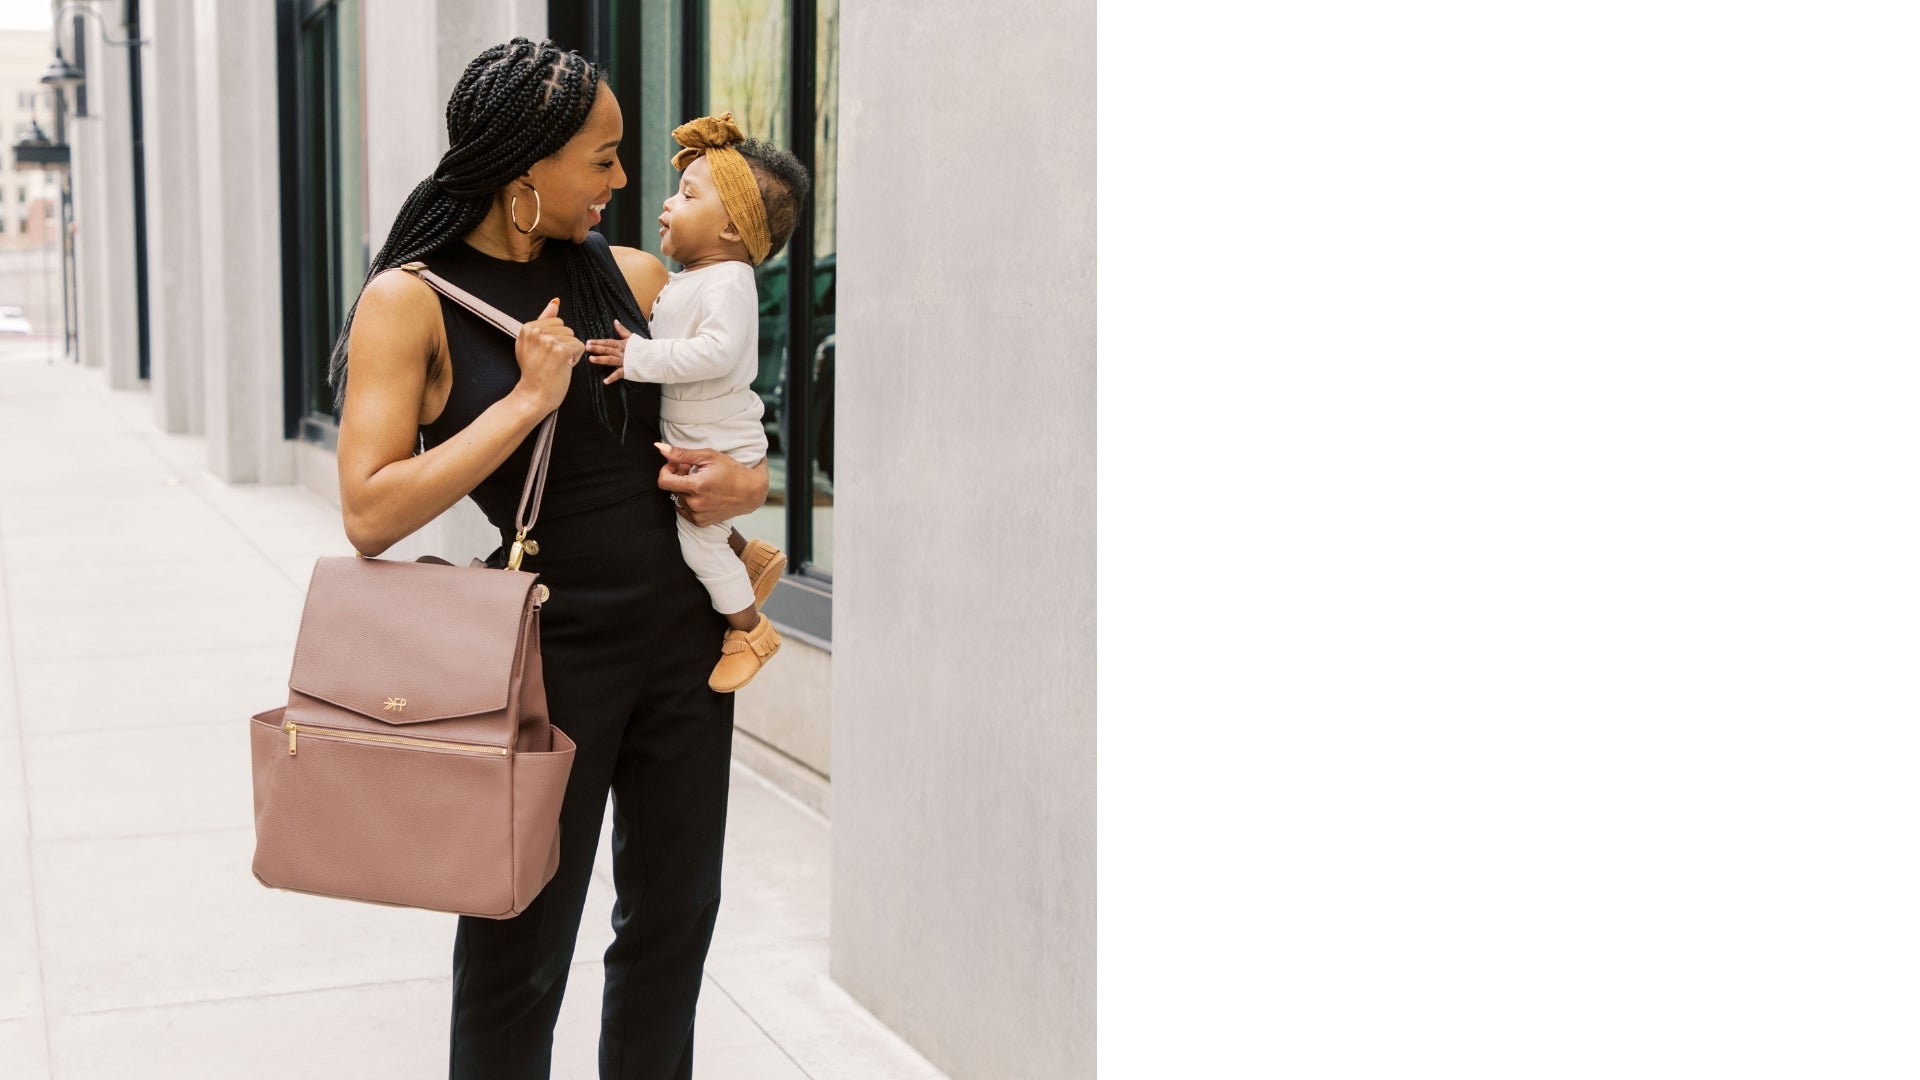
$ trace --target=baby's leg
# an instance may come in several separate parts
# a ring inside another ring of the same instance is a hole
[[[697,528],[683,518],[676,518],[684,558],[710,594],[715,609],[725,616],[730,628],[723,639],[721,656],[708,678],[709,688],[726,694],[744,687],[781,647],[781,637],[769,619],[758,611],[752,580],[746,565],[734,552],[729,542],[730,527],[725,523]]]
[[[759,620],[752,587],[746,568],[729,544],[730,524],[722,523],[703,527],[694,525],[681,516],[676,518],[683,558],[709,593],[715,610],[726,616],[731,629],[752,630]]]

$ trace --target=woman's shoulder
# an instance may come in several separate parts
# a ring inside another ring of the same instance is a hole
[[[652,302],[668,279],[668,272],[658,257],[642,249],[632,247],[612,246],[611,251],[636,300],[644,307],[650,309]]]
[[[350,332],[356,350],[364,352],[360,344],[371,346],[378,353],[405,356],[417,356],[421,350],[433,351],[440,314],[438,298],[432,287],[412,273],[394,267],[376,274],[365,286],[355,307]]]
[[[631,281],[637,278],[650,280],[656,276],[663,283],[669,274],[660,259],[651,253],[636,247],[612,246],[611,250],[624,275]]]
[[[434,289],[415,274],[398,268],[392,268],[378,273],[366,285],[359,300],[359,310],[366,311],[370,308],[377,313],[407,314],[431,306],[437,306]]]

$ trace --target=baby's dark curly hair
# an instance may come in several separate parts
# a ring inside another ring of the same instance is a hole
[[[790,239],[810,194],[810,180],[807,170],[794,155],[764,140],[748,139],[735,147],[750,165],[766,212],[770,242],[767,255],[769,259],[782,250]]]

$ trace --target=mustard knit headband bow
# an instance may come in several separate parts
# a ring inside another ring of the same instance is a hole
[[[672,135],[683,148],[672,160],[673,167],[682,171],[702,155],[707,158],[723,203],[742,239],[754,264],[758,266],[769,254],[770,236],[765,208],[749,164],[735,147],[745,140],[730,111],[719,115],[699,118],[675,128]]]

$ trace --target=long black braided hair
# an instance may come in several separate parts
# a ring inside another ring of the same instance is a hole
[[[520,37],[486,49],[470,62],[451,95],[446,108],[449,147],[432,176],[418,184],[402,206],[362,285],[387,270],[425,257],[472,232],[486,217],[497,193],[539,161],[555,153],[582,128],[593,105],[603,71],[576,52]],[[614,337],[612,322],[616,317],[632,328],[646,325],[623,290],[599,271],[584,246],[549,238],[544,243],[559,246],[568,282],[563,319],[581,340]],[[607,396],[620,394],[624,425],[626,381],[605,387],[592,365],[578,364],[573,378],[588,386],[596,417],[612,431]],[[348,367],[348,338],[358,301],[356,297],[330,353],[329,378],[336,391],[336,409],[343,405]],[[437,356],[428,368],[430,381],[440,360]]]

